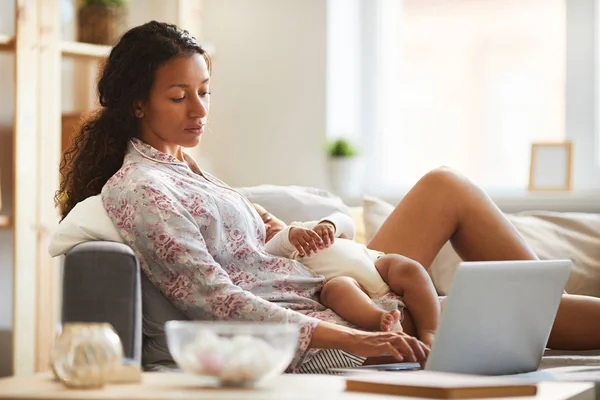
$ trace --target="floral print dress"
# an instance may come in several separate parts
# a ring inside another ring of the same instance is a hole
[[[292,371],[318,350],[307,350],[315,328],[320,320],[350,325],[318,302],[318,295],[325,281],[323,277],[316,275],[297,261],[268,254],[265,250],[265,229],[263,221],[246,198],[213,176],[200,172],[193,160],[187,154],[185,163],[146,144],[137,138],[131,140],[121,169],[107,182],[102,191],[102,198],[105,209],[124,240],[135,252],[143,272],[168,300],[188,317],[195,320],[224,320],[257,321],[301,324],[298,350],[290,367]],[[394,296],[387,296],[377,301],[382,307],[389,309],[401,307],[401,302]]]

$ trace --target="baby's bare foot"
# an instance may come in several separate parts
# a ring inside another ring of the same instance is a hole
[[[381,316],[380,327],[381,331],[385,332],[396,331],[403,331],[399,321],[400,315],[400,310],[393,310],[393,311],[385,313]]]

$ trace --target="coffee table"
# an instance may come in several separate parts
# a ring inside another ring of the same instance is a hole
[[[113,384],[97,390],[80,390],[68,389],[58,382],[49,374],[40,374],[29,377],[13,377],[0,379],[0,399],[35,400],[39,399],[54,400],[62,399],[79,400],[157,400],[170,399],[175,400],[188,399],[235,400],[269,400],[273,399],[292,400],[309,399],[346,400],[386,399],[395,400],[410,399],[405,397],[344,392],[344,378],[340,376],[287,374],[279,376],[261,389],[219,389],[198,387],[199,378],[184,373],[143,373],[141,384]],[[513,398],[524,400],[540,399],[549,400],[594,400],[595,396],[594,384],[583,382],[546,382],[538,384],[538,396]]]

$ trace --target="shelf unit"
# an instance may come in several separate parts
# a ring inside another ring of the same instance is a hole
[[[13,132],[13,149],[14,167],[12,187],[13,211],[11,216],[0,216],[0,228],[11,229],[13,234],[13,375],[28,375],[49,369],[49,358],[58,320],[58,308],[51,306],[57,303],[57,280],[60,264],[58,259],[52,259],[48,253],[49,238],[59,222],[52,198],[59,185],[59,166],[62,148],[69,143],[77,113],[61,113],[61,60],[65,58],[85,61],[88,65],[99,62],[109,54],[111,47],[61,40],[60,9],[61,0],[15,0],[14,26],[16,34],[10,35],[0,32],[0,52],[11,52],[14,56],[15,110]],[[201,0],[131,0],[128,4],[136,3],[145,20],[160,19],[171,11],[175,11],[175,23],[199,38]],[[88,67],[77,73],[78,78],[94,83]],[[84,109],[95,105],[77,102]],[[148,14],[149,9],[155,15]]]
[[[59,183],[58,167],[65,140],[61,125],[61,58],[67,58],[98,62],[109,54],[110,46],[60,40],[60,0],[15,0],[15,35],[0,34],[0,52],[14,53],[15,73],[15,111],[13,131],[14,137],[13,212],[11,216],[0,215],[0,228],[13,230],[13,374],[18,375],[28,375],[36,372],[48,370],[50,362],[50,350],[53,343],[58,316],[56,308],[56,283],[59,260],[51,258],[47,250],[50,237],[59,220],[52,200]]]

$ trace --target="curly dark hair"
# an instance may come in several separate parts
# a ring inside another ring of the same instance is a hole
[[[174,25],[155,21],[151,21],[127,31],[111,51],[101,72],[97,86],[100,108],[83,121],[72,144],[64,154],[60,166],[61,182],[60,187],[55,196],[55,202],[63,219],[77,203],[91,196],[99,194],[102,188],[109,178],[117,172],[122,165],[129,139],[138,135],[138,120],[134,114],[134,102],[147,100],[155,78],[155,72],[160,65],[177,57],[199,54],[205,58],[210,74],[211,64],[208,54],[187,31],[179,29]]]

